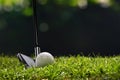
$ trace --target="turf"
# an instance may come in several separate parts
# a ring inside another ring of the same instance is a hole
[[[120,56],[104,57],[89,57],[81,56],[77,55],[79,56],[70,56],[56,57],[55,59],[55,63],[51,65],[49,65],[45,67],[37,68],[33,68],[25,69],[23,64],[20,63],[16,57],[0,56],[0,80],[120,80]]]

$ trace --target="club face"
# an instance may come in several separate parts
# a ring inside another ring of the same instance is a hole
[[[23,54],[19,53],[18,52],[17,56],[21,63],[22,62],[25,66],[26,67],[28,68],[29,67],[35,67],[35,61],[31,58]]]

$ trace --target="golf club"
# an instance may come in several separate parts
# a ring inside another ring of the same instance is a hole
[[[42,52],[41,54],[41,52],[38,41],[38,30],[37,15],[36,4],[36,0],[32,0],[33,12],[33,21],[35,29],[35,48],[34,46],[35,59],[33,59],[23,54],[19,53],[18,52],[17,56],[20,62],[22,62],[25,66],[26,68],[33,67],[41,67],[45,66],[49,64],[52,64],[54,62],[54,58],[51,54],[47,52]]]
[[[32,0],[32,4],[33,14],[33,24],[35,28],[35,47],[34,48],[35,58],[36,60],[37,55],[40,53],[40,49],[38,41],[38,29],[37,16],[36,4],[36,0]],[[33,59],[23,54],[19,53],[18,52],[17,56],[20,62],[22,62],[25,66],[26,67],[31,67],[35,66],[35,60],[33,60]]]

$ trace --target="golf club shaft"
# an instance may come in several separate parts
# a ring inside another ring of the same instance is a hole
[[[36,4],[36,0],[32,0],[33,2],[32,1],[33,5],[33,18],[35,30],[35,45],[38,46],[39,46],[38,39],[38,28],[37,15]]]
[[[37,18],[37,14],[36,3],[37,1],[36,0],[32,0],[33,6],[33,18],[35,30],[35,45],[36,47],[34,49],[35,53],[35,57],[38,57],[36,56],[40,53],[40,49],[38,41],[38,25],[37,21],[38,23]]]
[[[34,49],[35,53],[35,57],[37,57],[37,55],[41,52],[40,47],[35,47]]]

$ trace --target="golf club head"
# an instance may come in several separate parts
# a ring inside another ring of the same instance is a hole
[[[22,62],[25,66],[26,68],[33,67],[35,67],[35,61],[31,58],[23,54],[19,53],[18,52],[17,56],[21,63]]]

